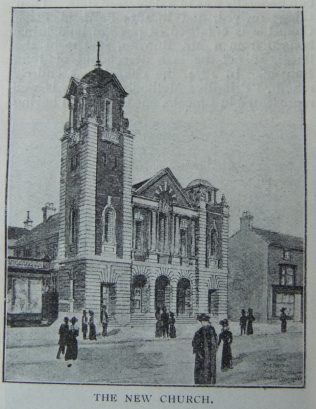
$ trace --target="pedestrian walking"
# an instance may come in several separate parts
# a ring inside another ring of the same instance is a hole
[[[59,347],[56,358],[60,360],[60,356],[61,352],[64,356],[66,344],[67,342],[67,338],[69,330],[69,318],[65,316],[64,321],[60,326],[59,331],[59,342],[58,340]]]
[[[89,310],[89,340],[96,340],[96,327],[94,321],[94,312],[91,310]]]
[[[159,338],[162,337],[162,326],[161,313],[161,309],[158,307],[156,310],[155,314],[156,322],[155,337]]]
[[[196,384],[210,384],[208,385],[216,384],[216,363],[217,341],[217,335],[214,328],[210,323],[210,317],[206,314],[198,314],[197,319],[201,324],[201,328],[196,332],[192,341],[193,351],[195,355],[194,380]]]
[[[87,310],[83,310],[82,320],[82,324],[81,329],[82,329],[83,339],[85,340],[87,339],[88,325],[88,317],[86,311]]]
[[[166,309],[165,305],[162,309],[161,319],[162,323],[162,332],[163,338],[169,337],[169,315],[166,310]]]
[[[287,321],[288,317],[285,312],[286,308],[284,307],[282,307],[280,311],[281,312],[280,316],[281,326],[281,332],[283,333],[287,332]]]
[[[247,318],[246,313],[244,309],[243,308],[241,312],[240,323],[240,328],[241,332],[240,335],[246,334]]]
[[[77,359],[78,353],[78,347],[77,338],[79,334],[79,326],[77,325],[77,321],[78,321],[76,317],[72,317],[70,321],[71,323],[68,334],[67,339],[67,346],[65,356],[65,360],[68,361],[73,361]],[[71,367],[73,363],[69,362],[66,367]]]
[[[102,307],[101,314],[102,332],[102,336],[105,337],[108,335],[108,329],[109,317],[107,312],[107,308],[106,305],[103,305]]]
[[[221,343],[222,340],[223,342],[221,366],[222,371],[223,370],[232,369],[232,358],[231,345],[233,341],[233,338],[232,333],[229,329],[228,319],[225,319],[219,322],[222,327],[222,330],[219,336],[218,347]]]
[[[255,321],[255,318],[253,314],[253,310],[250,308],[248,309],[247,322],[247,335],[249,335],[253,334],[253,321]]]
[[[174,313],[172,312],[170,312],[169,323],[169,332],[170,338],[176,338],[176,330],[175,325],[176,319],[175,321]]]

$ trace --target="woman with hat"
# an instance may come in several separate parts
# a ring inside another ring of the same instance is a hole
[[[169,323],[169,332],[170,338],[176,338],[176,335],[175,320],[176,322],[175,317],[173,312],[170,312]]]
[[[283,333],[287,332],[287,320],[288,318],[285,312],[286,308],[284,307],[282,307],[280,311],[281,312],[280,316],[281,326],[281,332]]]
[[[197,320],[201,323],[201,327],[195,334],[192,342],[193,352],[195,355],[195,361],[194,376],[195,384],[216,384],[216,362],[217,340],[217,335],[214,328],[210,324],[210,317],[205,313],[197,315]]]
[[[91,310],[89,310],[89,340],[96,340],[96,327],[94,321],[94,312]]]
[[[77,338],[79,334],[79,328],[77,324],[77,320],[78,321],[76,317],[72,317],[70,321],[71,323],[70,327],[69,328],[67,339],[67,347],[65,355],[65,360],[68,361],[75,360],[77,359],[78,351],[78,347]],[[69,362],[67,366],[71,368],[71,362]]]
[[[231,332],[229,329],[228,319],[225,319],[219,322],[222,327],[222,331],[219,336],[218,347],[220,344],[222,340],[223,342],[222,356],[221,365],[221,369],[223,370],[232,369],[232,358],[231,345],[233,341],[233,337]]]
[[[247,335],[252,335],[253,333],[253,321],[255,321],[255,317],[254,317],[252,308],[250,308],[248,309],[247,322]]]

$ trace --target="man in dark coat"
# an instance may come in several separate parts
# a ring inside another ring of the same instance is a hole
[[[65,348],[67,341],[69,329],[69,318],[65,316],[64,320],[59,329],[59,343],[58,341],[59,347],[56,358],[60,360],[60,356],[61,352],[63,355],[65,352]]]
[[[169,337],[169,315],[166,310],[166,307],[163,307],[162,310],[163,311],[161,315],[162,327],[162,334],[165,339],[166,336]]]
[[[200,329],[195,334],[192,342],[193,352],[195,355],[195,359],[194,378],[195,384],[206,384],[210,385],[216,383],[216,363],[217,341],[217,335],[214,328],[210,324],[210,317],[206,314],[198,314],[197,319],[202,325]]]
[[[285,312],[286,308],[284,307],[280,309],[281,313],[280,315],[281,327],[281,332],[283,333],[287,332],[287,318],[288,318]]]

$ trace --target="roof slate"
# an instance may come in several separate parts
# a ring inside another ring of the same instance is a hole
[[[278,232],[274,232],[272,231],[259,228],[253,227],[253,231],[264,239],[269,242],[270,245],[279,246],[284,248],[285,249],[294,249],[303,250],[303,239],[299,237],[280,233]]]
[[[8,239],[11,240],[16,240],[20,238],[24,235],[27,235],[31,232],[25,228],[12,226],[8,226]]]

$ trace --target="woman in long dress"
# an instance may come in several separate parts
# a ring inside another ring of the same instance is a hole
[[[169,332],[170,338],[176,338],[176,334],[175,321],[174,313],[172,312],[170,312],[169,323]]]
[[[247,335],[249,335],[253,334],[253,321],[255,321],[255,318],[253,314],[253,310],[250,308],[248,309],[247,322]]]
[[[222,331],[219,336],[218,347],[221,343],[222,340],[223,342],[222,356],[221,365],[221,369],[223,370],[232,369],[232,358],[231,345],[233,341],[233,337],[231,332],[229,329],[228,321],[229,320],[225,319],[221,321],[220,320],[220,325],[222,325]]]
[[[96,327],[94,321],[94,312],[91,310],[89,310],[89,340],[96,340]]]
[[[65,359],[66,361],[72,361],[77,359],[78,353],[78,347],[77,338],[79,334],[79,327],[77,324],[77,319],[76,317],[72,317],[70,321],[71,323],[68,333],[67,338],[66,348]],[[67,366],[70,367],[72,366],[72,362],[69,362]]]

